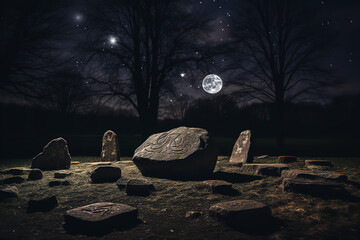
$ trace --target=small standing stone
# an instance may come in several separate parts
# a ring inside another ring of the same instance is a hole
[[[12,184],[16,183],[18,184],[23,182],[26,180],[22,177],[17,176],[15,177],[11,177],[5,178],[1,180],[0,179],[0,184]]]
[[[29,172],[28,179],[29,180],[38,180],[43,178],[43,174],[41,170],[39,169],[33,169]]]
[[[249,163],[253,162],[253,148],[254,140],[252,135],[251,130],[246,130],[242,132],[241,133],[234,146],[232,152],[229,162],[238,164],[239,163]]]
[[[210,192],[217,194],[217,193],[224,194],[228,194],[232,192],[233,191],[232,184],[229,182],[222,180],[208,180],[203,182],[207,187]]]
[[[276,162],[281,163],[292,163],[297,161],[297,157],[295,156],[279,156],[278,159],[278,161]]]
[[[101,159],[106,162],[109,161],[120,161],[120,152],[118,140],[117,135],[116,133],[110,130],[108,130],[103,136],[102,142],[102,146]]]
[[[49,211],[54,208],[58,205],[58,202],[56,196],[40,196],[29,200],[27,206],[27,211],[28,213],[39,212],[44,212]]]
[[[31,168],[38,168],[42,170],[51,170],[66,169],[70,168],[71,158],[70,154],[69,153],[67,143],[65,139],[61,138],[56,138],[51,141],[44,147],[42,152],[33,158]]]
[[[155,189],[154,185],[149,181],[145,179],[130,179],[132,180],[128,180],[126,186],[126,191],[127,195],[143,196],[147,196],[150,195],[150,192]]]
[[[0,188],[0,200],[6,199],[9,198],[18,198],[18,189],[14,186],[7,186],[3,188]]]
[[[101,167],[97,167],[91,174],[91,179],[92,183],[97,183],[116,182],[120,177],[121,179],[121,170],[119,167],[107,166],[99,166]]]

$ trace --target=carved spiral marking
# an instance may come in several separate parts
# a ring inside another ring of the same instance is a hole
[[[108,215],[114,211],[112,211],[114,207],[115,206],[107,205],[105,206],[93,206],[86,208],[82,209],[82,213],[83,212],[90,214],[98,214],[102,216],[104,216]]]

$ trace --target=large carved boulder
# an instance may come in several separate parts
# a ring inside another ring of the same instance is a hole
[[[101,157],[102,161],[107,162],[116,161],[120,161],[120,152],[118,140],[117,135],[116,133],[110,130],[107,130],[103,136],[102,143],[102,148]]]
[[[166,132],[164,132],[152,135],[140,146],[136,150],[133,157],[133,161],[144,176],[148,176],[175,179],[197,179],[202,178],[211,174],[215,167],[217,159],[217,152],[215,147],[206,130],[205,129],[197,128],[179,127]]]
[[[31,168],[37,168],[43,170],[49,170],[66,169],[70,168],[71,158],[70,154],[69,153],[67,144],[66,140],[60,137],[52,140],[43,148],[43,152],[34,157],[32,163]]]
[[[241,133],[235,144],[233,148],[232,154],[229,162],[232,163],[238,164],[251,163],[253,162],[253,148],[254,140],[252,134],[250,130],[246,130],[242,132]]]

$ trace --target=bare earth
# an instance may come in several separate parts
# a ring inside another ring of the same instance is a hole
[[[54,179],[54,171],[45,171],[43,179],[36,181],[26,181],[20,184],[12,184],[19,189],[19,199],[10,199],[0,203],[0,239],[148,239],[360,239],[360,201],[334,200],[327,200],[299,194],[282,194],[279,187],[282,181],[280,177],[267,177],[257,180],[252,180],[240,175],[234,174],[229,177],[225,174],[221,175],[225,180],[233,182],[233,188],[239,191],[238,195],[228,195],[212,194],[198,181],[175,181],[164,179],[148,178],[154,185],[157,190],[147,197],[127,196],[124,190],[119,190],[115,183],[91,184],[89,174],[96,166],[89,165],[86,161],[100,161],[96,158],[81,157],[72,159],[81,163],[71,165],[72,176],[65,178],[71,180],[71,185],[65,186],[49,187],[48,182]],[[77,207],[102,201],[124,203],[139,209],[139,224],[130,229],[116,230],[104,236],[98,237],[82,235],[73,235],[66,232],[63,227],[65,211]],[[259,201],[271,207],[273,216],[281,221],[281,229],[268,233],[245,233],[230,227],[210,217],[208,211],[210,206],[227,200],[246,199]],[[332,160],[335,167],[334,171],[347,174],[350,181],[344,185],[355,196],[360,197],[360,191],[359,184],[360,180],[359,159],[354,159],[346,162],[339,159]],[[48,212],[27,214],[26,210],[27,200],[40,194],[56,195],[60,205]],[[123,177],[128,178],[139,178],[141,174],[129,158],[122,158],[122,161],[111,164],[121,168]],[[229,165],[229,157],[219,157],[215,171],[239,173],[239,168]],[[197,219],[185,218],[186,212],[196,210],[204,213]],[[304,158],[300,158],[296,163],[288,164],[291,169],[304,169]],[[276,158],[268,158],[257,161],[265,162],[274,162]],[[28,166],[29,161],[15,166]],[[1,164],[1,168],[8,167]]]

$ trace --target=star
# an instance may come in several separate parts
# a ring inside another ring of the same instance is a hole
[[[77,15],[76,13],[74,17],[75,21],[79,22],[83,20],[83,15],[79,13],[77,13]]]
[[[112,36],[109,37],[109,42],[111,45],[115,45],[117,42],[117,41],[116,37]]]
[[[187,75],[185,73],[181,73],[180,75],[181,77],[185,77]]]

